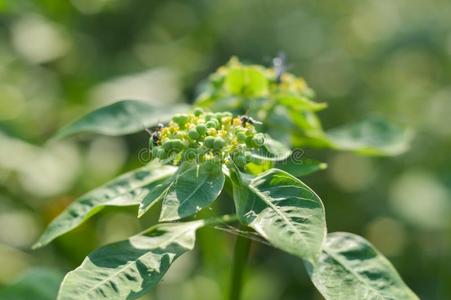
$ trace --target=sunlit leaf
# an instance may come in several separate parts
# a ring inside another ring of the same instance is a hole
[[[397,155],[402,153],[408,149],[412,137],[412,133],[410,130],[394,125],[383,119],[374,117],[354,124],[347,125],[327,131],[328,138],[331,142],[333,148],[344,150],[350,150],[369,155]]]
[[[150,290],[160,281],[175,259],[186,252],[193,249],[195,242],[195,231],[204,224],[203,220],[185,223],[159,224],[152,228],[145,234],[134,236],[127,240],[105,246],[96,250],[87,257],[78,268],[67,274],[60,288],[58,299],[63,300],[114,299],[134,299],[138,298]]]
[[[321,110],[327,107],[327,104],[313,101],[305,97],[303,97],[296,95],[285,94],[281,94],[276,96],[276,98],[278,102],[286,107],[291,110],[298,112],[305,111],[305,110],[312,111],[316,111]]]
[[[56,298],[59,286],[63,276],[58,272],[46,269],[31,269],[24,274],[20,279],[13,283],[0,289],[0,299],[11,300],[22,300],[26,299],[41,300],[53,300]]]
[[[397,299],[410,300],[419,299],[404,283],[391,263],[381,254],[367,241],[361,237],[350,233],[339,232],[329,234],[324,244],[322,253],[316,265],[307,263],[310,275],[315,285],[321,293],[326,299],[337,300],[358,300],[363,299],[368,300]]]
[[[154,106],[143,101],[129,100],[123,100],[95,110],[83,116],[77,120],[59,130],[54,138],[61,138],[75,134],[88,132],[114,136],[123,135],[138,132],[155,125],[159,122],[164,122],[170,119],[174,113],[188,110],[186,105],[178,104],[173,104],[166,106]]]
[[[171,166],[162,166],[158,164],[152,164],[125,174],[102,186],[82,196],[76,200],[67,208],[54,220],[50,224],[37,242],[32,248],[38,248],[47,244],[56,238],[66,233],[75,228],[102,209],[106,206],[123,206],[138,205],[143,197],[151,190],[163,180],[172,175],[177,169]]]
[[[268,91],[268,81],[264,74],[262,70],[254,66],[238,66],[229,68],[225,81],[224,85],[226,90],[233,95],[243,95],[251,97],[255,97],[264,96]]]
[[[241,221],[253,228],[273,245],[287,252],[313,262],[320,253],[321,246],[326,234],[326,228],[324,208],[320,199],[312,190],[298,179],[283,171],[276,169],[272,169],[251,180],[248,187],[245,182],[237,184],[237,179],[232,179],[234,186],[234,196],[237,212]],[[244,177],[244,182],[250,179]]]
[[[179,172],[172,189],[163,200],[162,208],[160,217],[160,221],[172,221],[192,215],[211,204],[219,195],[223,188],[225,178],[221,168],[221,164],[217,164],[209,162],[198,164],[193,164],[187,165],[185,169]]]
[[[151,190],[149,192],[142,200],[139,207],[138,217],[140,217],[146,213],[152,206],[161,200],[168,196],[168,194],[173,186],[174,186],[177,174],[174,175],[167,179],[163,182],[157,185]]]
[[[276,168],[283,170],[287,172],[296,177],[300,177],[308,175],[327,168],[327,164],[316,160],[310,159],[295,159],[294,157],[290,157],[290,158],[284,161],[279,162],[276,164]]]
[[[273,139],[268,135],[266,135],[264,145],[252,153],[253,157],[259,160],[268,161],[281,161],[286,159],[291,155],[291,150],[283,144]]]

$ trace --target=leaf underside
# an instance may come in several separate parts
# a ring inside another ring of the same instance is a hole
[[[289,253],[308,260],[314,261],[319,254],[326,232],[326,225],[323,205],[319,197],[308,187],[298,179],[283,171],[276,169],[272,169],[251,180],[248,187],[244,184],[238,186],[234,183],[234,196],[238,214],[241,220],[253,228],[273,245]]]
[[[164,198],[160,217],[160,221],[171,221],[176,220],[190,216],[198,212],[202,209],[210,205],[219,195],[223,188],[225,179],[220,164],[213,164],[209,162],[198,164],[189,164],[180,167],[181,169],[168,193]]]
[[[307,264],[311,278],[317,288],[326,299],[337,300],[358,300],[362,299],[369,300],[401,299],[410,300],[419,299],[404,283],[391,263],[381,254],[367,241],[361,237],[350,233],[339,232],[328,234],[324,245],[323,251],[316,265]]]
[[[154,126],[159,122],[165,122],[169,120],[174,113],[186,111],[188,110],[187,106],[182,104],[172,104],[169,106],[155,106],[142,101],[132,100],[124,100],[97,109],[83,116],[77,120],[64,127],[58,131],[54,138],[58,139],[80,133],[84,133],[88,132],[114,136],[129,134],[141,131],[146,128]]]
[[[406,129],[392,124],[382,118],[373,117],[366,120],[327,131],[327,138],[331,141],[332,147],[341,150],[348,150],[357,152],[368,155],[397,155],[406,151],[412,138],[412,132]]]
[[[68,232],[81,224],[106,206],[125,206],[138,205],[141,199],[160,182],[173,174],[177,169],[171,166],[162,166],[158,164],[150,164],[150,165],[140,168],[125,174],[98,188],[82,196],[76,200],[68,207],[54,220],[49,225],[45,231],[33,247],[34,248],[39,248],[49,243],[56,238]]]
[[[125,299],[135,299],[141,296],[157,285],[175,259],[186,252],[193,249],[195,242],[195,231],[204,224],[203,220],[185,223],[171,224],[161,224],[157,225],[144,235],[138,235],[122,241],[105,246],[96,250],[87,257],[78,268],[68,273],[62,283],[58,295],[58,300]]]

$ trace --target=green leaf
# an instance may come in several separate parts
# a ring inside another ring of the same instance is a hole
[[[412,133],[410,130],[392,124],[381,118],[374,117],[366,120],[327,131],[327,136],[331,143],[333,148],[344,150],[349,150],[368,155],[397,155],[406,151],[412,138]]]
[[[96,250],[87,257],[78,268],[67,274],[60,288],[58,299],[63,300],[118,299],[134,299],[138,298],[150,290],[160,281],[175,259],[186,252],[193,249],[195,242],[195,231],[205,224],[203,220],[185,223],[163,224],[157,225],[144,234],[138,235],[122,241],[108,245]]]
[[[176,180],[177,173],[176,173],[165,181],[159,184],[152,189],[142,200],[139,207],[138,218],[142,217],[152,206],[161,200],[167,197],[172,188],[175,183],[175,178]]]
[[[267,161],[282,161],[288,158],[291,154],[291,150],[283,144],[273,139],[269,135],[265,135],[265,141],[263,146],[253,152],[252,151],[252,156],[258,160]]]
[[[222,169],[222,165],[218,163],[205,162],[200,164],[186,164],[181,166],[182,169],[177,176],[172,188],[163,200],[162,208],[160,217],[160,221],[171,221],[187,217],[196,213],[202,209],[210,205],[219,195],[223,188],[225,179]]]
[[[62,274],[53,270],[37,268],[28,271],[15,282],[3,288],[0,288],[0,299],[17,300],[31,299],[36,300],[53,300],[57,297],[58,288],[62,279]]]
[[[155,125],[159,122],[164,122],[170,119],[174,113],[186,111],[188,106],[180,104],[173,104],[166,106],[154,106],[142,101],[130,100],[123,100],[95,110],[85,115],[79,119],[59,130],[54,138],[61,138],[75,134],[88,132],[114,136],[123,135],[138,132]]]
[[[236,178],[240,176],[236,171],[231,170],[232,181],[234,188],[234,197],[238,215],[241,221],[253,228],[273,245],[289,253],[308,260],[314,261],[320,253],[322,243],[326,234],[326,226],[324,208],[320,198],[307,186],[298,179],[283,171],[276,169],[272,169],[253,179],[243,177],[244,181]],[[250,182],[247,187],[245,181]]]
[[[281,94],[276,97],[277,101],[284,106],[293,111],[300,112],[307,110],[310,111],[318,111],[326,108],[328,104],[324,103],[321,103],[310,100],[307,98],[296,95],[285,94]]]
[[[224,86],[227,91],[233,95],[255,97],[265,96],[268,92],[268,81],[265,75],[261,69],[257,67],[253,66],[236,66],[229,69],[226,77]]]
[[[363,299],[367,300],[392,299],[419,299],[405,284],[391,263],[381,254],[367,241],[361,237],[350,233],[340,232],[329,234],[324,244],[322,253],[316,265],[307,263],[308,270],[314,284],[326,299],[337,300],[358,300]]]
[[[171,166],[162,166],[158,163],[154,163],[149,165],[127,173],[96,189],[82,196],[76,200],[67,208],[54,220],[50,224],[36,243],[32,248],[38,248],[47,244],[56,238],[68,232],[81,224],[106,206],[123,206],[138,205],[143,197],[163,180],[175,173],[176,168]]]
[[[310,159],[296,159],[292,157],[284,161],[276,163],[276,168],[283,170],[287,172],[296,177],[300,177],[308,175],[327,168],[327,164],[316,160]]]

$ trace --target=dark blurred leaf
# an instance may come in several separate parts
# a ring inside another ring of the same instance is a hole
[[[0,299],[5,300],[25,300],[29,299],[38,300],[54,300],[57,295],[59,286],[63,276],[59,273],[51,270],[43,269],[35,269],[27,272],[16,282],[6,287],[0,289]]]
[[[162,181],[173,174],[177,168],[170,166],[162,166],[156,163],[154,163],[130,172],[123,175],[77,199],[54,220],[50,224],[36,243],[32,248],[38,248],[47,244],[56,238],[66,233],[75,228],[107,206],[123,206],[138,205],[143,197],[152,189]]]
[[[404,283],[391,263],[382,255],[367,241],[361,237],[350,233],[340,232],[328,234],[323,250],[318,262],[316,265],[307,263],[310,275],[315,285],[325,298],[333,300],[340,299],[358,300],[363,299],[367,300],[392,299],[419,299]]]
[[[126,240],[111,244],[96,250],[87,257],[78,268],[68,273],[64,279],[59,292],[58,299],[76,300],[83,299],[134,299],[138,298],[150,290],[160,281],[175,259],[184,253],[193,249],[195,242],[195,231],[204,224],[203,220],[194,222],[171,224],[159,224],[152,228],[144,235],[138,235]]]
[[[178,174],[172,189],[166,197],[164,197],[160,217],[160,221],[171,221],[183,218],[194,214],[211,204],[219,195],[223,189],[225,178],[222,169],[222,165],[209,162],[198,164],[192,164]]]
[[[263,237],[276,247],[296,256],[309,260],[314,261],[320,253],[321,246],[326,234],[326,224],[323,204],[318,196],[308,187],[298,179],[283,171],[276,169],[272,169],[249,181],[249,186],[244,182],[239,183],[234,178],[234,196],[237,210],[240,220],[253,228]]]
[[[327,131],[327,136],[331,143],[333,148],[345,150],[355,151],[362,154],[371,155],[397,155],[402,153],[408,149],[412,136],[412,132],[407,129],[394,125],[381,118],[372,117],[366,120]]]
[[[327,168],[327,164],[316,160],[310,159],[295,160],[293,157],[291,157],[285,161],[279,162],[276,164],[276,168],[283,170],[287,172],[296,177],[300,177],[308,175]]]
[[[61,138],[79,133],[84,133],[88,132],[114,136],[123,135],[137,132],[153,126],[160,122],[168,121],[174,113],[186,111],[189,109],[188,106],[181,104],[173,104],[165,106],[153,106],[145,102],[133,100],[124,100],[95,110],[59,130],[54,138]]]

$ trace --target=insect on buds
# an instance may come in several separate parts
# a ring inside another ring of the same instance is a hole
[[[166,162],[170,162],[177,164],[186,160],[197,160],[200,162],[219,159],[222,161],[229,157],[239,166],[242,167],[252,160],[247,154],[261,147],[265,144],[265,138],[263,134],[256,131],[254,124],[260,123],[247,116],[234,116],[229,112],[214,113],[208,112],[204,112],[201,108],[196,108],[193,113],[185,114],[178,114],[174,116],[167,126],[163,126],[159,125],[151,135],[150,141],[152,158],[157,158]]]

